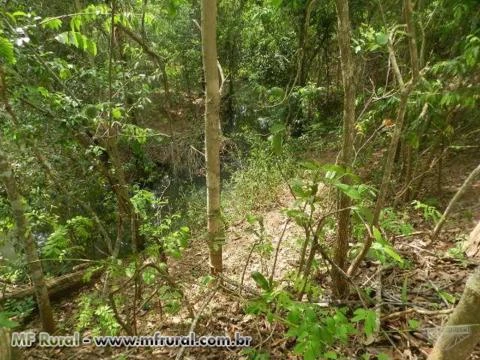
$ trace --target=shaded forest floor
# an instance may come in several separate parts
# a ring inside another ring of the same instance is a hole
[[[466,238],[480,217],[480,183],[478,180],[462,198],[437,241],[428,246],[426,233],[432,229],[432,224],[427,224],[420,215],[412,212],[410,221],[415,226],[414,235],[393,239],[395,249],[411,264],[403,270],[397,267],[383,268],[378,263],[366,262],[355,281],[363,288],[381,289],[381,330],[374,342],[367,345],[362,338],[352,338],[351,344],[341,351],[353,360],[365,353],[376,354],[382,352],[387,354],[393,359],[424,359],[427,355],[435,335],[433,330],[444,323],[462,291],[467,277],[479,260],[462,257],[461,252],[449,249],[460,249],[461,241]],[[253,346],[270,354],[270,359],[298,359],[292,354],[293,340],[284,337],[286,328],[281,325],[272,325],[265,319],[244,314],[243,307],[249,291],[245,290],[240,297],[237,289],[232,292],[217,290],[214,299],[207,304],[195,329],[197,335],[229,335],[233,338],[235,331],[253,337]],[[265,274],[271,269],[275,250],[284,228],[285,234],[279,253],[275,275],[277,279],[295,269],[299,251],[298,239],[302,230],[292,223],[287,223],[287,217],[280,211],[294,200],[285,188],[278,199],[278,204],[262,212],[266,236],[271,242],[273,250],[271,257],[266,260],[257,253],[253,253],[245,272],[244,285],[256,292],[250,273],[257,270]],[[213,290],[201,284],[200,279],[208,274],[208,251],[202,239],[196,238],[185,252],[182,258],[169,264],[171,276],[182,286],[186,296],[197,312]],[[179,349],[158,348],[114,349],[83,346],[78,348],[44,349],[33,347],[25,351],[26,359],[163,359],[174,358]],[[224,248],[225,275],[236,282],[240,282],[251,247],[259,238],[250,231],[250,226],[245,220],[233,224],[228,230],[226,244]],[[478,149],[451,154],[445,164],[441,193],[429,190],[423,196],[434,196],[443,209],[461,184],[467,175],[478,164]],[[158,330],[166,335],[183,335],[188,333],[191,321],[185,311],[173,316],[163,316],[159,308],[153,307],[138,316],[138,335],[151,335]],[[78,295],[92,289],[84,289],[69,298],[55,304],[55,312],[62,327],[60,333],[71,334],[77,321],[74,315],[78,307]],[[185,359],[236,359],[247,358],[240,349],[191,348],[185,352]],[[321,299],[314,300],[320,304],[327,303],[329,298],[329,277],[320,270],[316,280],[326,289]],[[436,189],[436,177],[432,176],[425,184],[424,189]],[[27,325],[27,329],[39,329],[38,319]],[[419,321],[412,331],[412,320]],[[353,307],[360,307],[355,301],[352,294]],[[95,287],[101,290],[101,282],[96,282]]]

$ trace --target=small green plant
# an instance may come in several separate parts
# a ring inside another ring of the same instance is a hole
[[[335,347],[341,344],[346,345],[352,335],[363,334],[367,337],[372,335],[377,326],[376,311],[368,309],[356,309],[353,317],[349,317],[347,308],[331,309],[321,308],[312,303],[306,303],[297,301],[285,290],[274,288],[262,274],[254,273],[254,279],[263,290],[260,297],[250,302],[246,309],[247,313],[266,316],[269,322],[277,321],[285,325],[288,329],[286,336],[295,339],[294,352],[304,359],[335,359],[339,358]]]
[[[458,242],[452,247],[447,250],[447,256],[448,256],[457,260],[465,264],[467,259],[466,258],[465,252],[464,252],[462,243],[460,242]]]
[[[34,310],[35,310],[36,304],[33,297],[29,296],[20,300],[14,299],[10,299],[6,301],[3,307],[4,312],[7,314],[10,319],[13,318],[19,321],[26,318],[31,315]]]
[[[407,322],[409,331],[415,331],[419,329],[421,324],[421,321],[414,319],[409,319]]]
[[[415,210],[419,210],[422,211],[423,216],[426,221],[434,224],[435,223],[440,219],[441,215],[441,214],[436,208],[436,207],[423,203],[417,200],[413,200],[412,205],[413,205]]]
[[[94,295],[84,294],[81,298],[79,304],[80,307],[77,320],[77,330],[81,331],[85,329],[91,329],[93,335],[117,335],[120,329],[120,326],[116,320],[112,309],[108,305],[104,304],[102,300]]]
[[[455,239],[455,245],[447,250],[446,255],[459,261],[462,265],[466,265],[467,263],[467,258],[464,249],[464,245],[467,240],[466,236],[465,235],[461,235]]]
[[[405,212],[401,213],[397,212],[392,208],[384,208],[382,211],[379,222],[383,230],[387,232],[391,233],[395,235],[407,235],[411,234],[414,230],[413,226],[409,222],[409,215]]]
[[[374,241],[371,247],[371,251],[373,256],[380,261],[384,265],[393,261],[395,263],[401,266],[405,266],[405,261],[400,254],[398,254],[391,244],[383,237],[380,231],[377,227],[373,227],[373,231]]]
[[[143,223],[140,229],[141,234],[146,237],[150,245],[147,251],[155,257],[160,252],[173,257],[179,258],[183,249],[187,246],[190,236],[190,229],[186,226],[180,226],[175,230],[174,228],[181,218],[180,214],[175,214],[166,216],[162,216],[162,211],[167,202],[157,197],[151,191],[137,189],[131,200],[134,207],[135,211],[142,220]]]
[[[81,216],[77,216],[68,220],[64,225],[53,222],[54,230],[48,237],[42,249],[43,257],[50,259],[55,259],[61,261],[66,258],[81,255],[87,245],[87,242],[91,237],[93,226],[93,222],[88,218]]]

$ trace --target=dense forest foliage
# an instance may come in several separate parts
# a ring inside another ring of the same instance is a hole
[[[0,17],[0,359],[168,359],[468,359],[480,337],[480,273],[476,268],[480,252],[480,6],[477,0],[368,0],[183,0],[37,1],[3,0]],[[168,335],[250,336],[251,344],[232,343],[230,347],[100,346],[82,344],[72,347],[15,346],[13,339],[19,332],[44,330],[52,335],[92,337],[106,335],[148,336],[158,332]]]

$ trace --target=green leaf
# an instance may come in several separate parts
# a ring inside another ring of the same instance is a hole
[[[14,17],[28,16],[26,15],[28,14],[22,11],[16,11],[11,14]]]
[[[16,322],[9,319],[9,318],[11,315],[10,313],[4,312],[0,312],[0,328],[14,328],[20,325]]]
[[[376,328],[377,324],[376,319],[377,321],[377,316],[375,311],[371,310],[365,310],[364,317],[364,326],[365,334],[367,337],[373,334]]]
[[[59,34],[54,38],[62,44],[71,45],[92,55],[93,56],[97,55],[97,47],[95,42],[79,32],[73,31],[68,31]]]
[[[358,189],[351,185],[340,183],[334,185],[349,197],[355,200],[361,200],[362,198],[362,196]]]
[[[388,35],[382,32],[376,33],[375,40],[377,44],[383,46],[387,44],[388,42]]]
[[[364,323],[364,328],[365,334],[367,337],[373,334],[376,328],[377,324],[377,316],[375,311],[373,310],[360,308],[354,311],[355,316],[350,320],[353,322],[358,322],[363,321]]]
[[[322,166],[322,170],[326,171],[325,177],[330,180],[341,176],[345,174],[345,169],[342,167],[338,165],[332,164],[327,164]]]
[[[373,226],[373,235],[376,241],[382,244],[386,243],[385,242],[380,231],[377,227]]]
[[[264,290],[270,290],[270,286],[269,282],[260,272],[256,271],[254,272],[252,272],[251,276],[258,286]]]
[[[8,64],[14,64],[16,61],[14,53],[14,48],[12,43],[7,39],[3,37],[0,37],[0,60],[5,63]]]
[[[409,319],[408,321],[408,325],[410,330],[416,330],[418,329],[420,325],[420,321],[413,319]]]
[[[337,359],[337,355],[336,353],[332,351],[329,351],[327,352],[323,355],[325,359]]]
[[[207,275],[200,278],[200,282],[201,284],[206,286],[207,285],[211,283],[215,280],[215,277],[214,277],[210,275]]]
[[[401,264],[404,264],[404,260],[391,246],[387,245],[388,246],[384,246],[384,250],[385,254],[396,261]]]
[[[308,222],[309,218],[306,213],[300,210],[296,209],[289,209],[286,211],[286,215],[290,218],[294,220],[299,226],[305,226]]]
[[[79,31],[81,28],[83,22],[81,16],[75,16],[71,18],[70,25],[72,32]]]
[[[365,309],[361,308],[354,310],[354,314],[355,316],[350,320],[353,322],[358,322],[364,320],[365,316]]]
[[[270,0],[271,3],[274,8],[279,8],[282,4],[283,0]]]
[[[270,136],[269,139],[271,143],[272,152],[277,155],[281,153],[282,149],[283,141],[283,134],[279,133],[277,133]]]
[[[277,155],[281,153],[282,149],[283,142],[283,138],[285,131],[285,125],[281,123],[275,123],[271,126],[270,131],[271,135],[269,138],[271,145],[273,153]]]
[[[456,297],[453,295],[445,291],[440,290],[438,294],[441,297],[447,301],[448,303],[453,304],[456,302]]]
[[[57,30],[61,28],[62,24],[62,23],[61,19],[57,18],[52,18],[50,17],[45,19],[39,24],[44,28],[45,28],[53,30]]]
[[[97,47],[96,43],[89,39],[87,39],[87,43],[86,50],[90,55],[95,56],[97,55]]]
[[[112,111],[112,117],[115,119],[121,119],[122,115],[121,110],[120,108],[113,108]]]

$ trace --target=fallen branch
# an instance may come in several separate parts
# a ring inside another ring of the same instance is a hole
[[[409,314],[416,313],[423,315],[433,316],[438,315],[447,315],[453,312],[453,308],[449,309],[435,310],[429,310],[421,308],[410,308],[408,309],[392,313],[381,318],[381,321],[389,320],[407,315]]]
[[[50,298],[58,298],[66,295],[71,291],[79,288],[92,282],[102,274],[104,268],[100,268],[96,269],[85,269],[72,273],[60,276],[46,281],[48,292]],[[7,301],[5,300],[20,299],[34,295],[34,288],[30,286],[30,287],[21,289],[6,293],[0,298],[0,302]],[[87,280],[83,279],[88,272],[91,272],[91,276]]]

